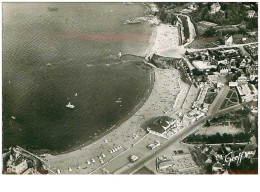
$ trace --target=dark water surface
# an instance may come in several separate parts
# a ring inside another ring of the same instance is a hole
[[[138,67],[141,62],[121,62],[116,59],[118,52],[137,54],[144,50],[148,45],[151,34],[151,29],[148,24],[124,25],[124,20],[144,15],[145,7],[141,4],[132,4],[127,6],[122,3],[56,3],[3,3],[3,10],[3,128],[3,148],[12,145],[19,145],[35,149],[48,149],[55,152],[62,152],[82,143],[90,140],[95,136],[102,133],[120,120],[128,115],[143,98],[147,93],[150,83],[150,70]],[[70,102],[75,105],[75,109],[69,109],[64,106]],[[49,11],[48,7],[56,7],[58,11]],[[121,97],[122,103],[114,102]]]

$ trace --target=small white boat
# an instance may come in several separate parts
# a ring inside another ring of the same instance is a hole
[[[121,103],[122,102],[121,99],[122,98],[118,98],[118,100],[114,102],[118,103]]]
[[[16,118],[17,117],[11,116],[11,118],[15,120]]]
[[[121,50],[118,55],[118,58],[121,58],[122,54]]]
[[[79,95],[77,94],[76,92],[75,96]]]
[[[71,108],[72,109],[76,107],[69,102],[66,106],[67,108]]]

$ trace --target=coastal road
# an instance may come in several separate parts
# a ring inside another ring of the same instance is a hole
[[[144,157],[140,158],[136,163],[134,163],[130,166],[125,166],[121,168],[116,171],[116,174],[130,174],[141,168],[144,164],[152,158],[157,155],[161,152],[174,144],[174,143],[179,142],[184,138],[194,131],[195,131],[198,126],[207,120],[211,119],[222,114],[228,113],[228,112],[237,110],[241,108],[247,104],[249,102],[241,104],[240,104],[224,109],[213,114],[205,117],[199,120],[185,128],[178,134],[177,134],[171,138],[161,146],[161,147],[154,151],[150,151],[150,153]]]
[[[206,50],[213,50],[223,48],[231,48],[236,47],[240,48],[246,45],[258,44],[257,43],[259,42],[251,42],[253,43],[238,44],[233,44],[228,46],[224,45],[223,45],[216,47],[210,48],[196,49],[188,49],[189,52],[194,52]]]

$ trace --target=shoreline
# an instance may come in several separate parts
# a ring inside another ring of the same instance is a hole
[[[145,95],[143,99],[134,107],[134,109],[129,112],[126,116],[122,118],[116,123],[114,127],[113,126],[109,128],[105,131],[91,140],[84,143],[78,146],[76,146],[70,149],[63,152],[57,153],[48,153],[52,155],[57,155],[69,153],[87,146],[102,138],[111,132],[115,130],[132,117],[144,104],[149,97],[153,89],[153,88],[155,81],[155,71],[150,66],[150,84],[148,90]],[[167,30],[162,29],[162,25],[164,29],[166,25],[168,29],[171,28],[176,28],[177,30],[177,39],[179,35],[179,30],[177,26],[173,26],[169,24],[164,24],[160,22],[156,16],[155,16],[151,19],[147,21],[151,23],[152,24],[159,22],[156,26],[151,26],[153,29],[153,31],[149,41],[149,47],[145,50],[144,51],[144,55],[145,59],[157,52],[165,50],[165,47],[163,43],[159,43],[158,39],[161,39],[163,35],[165,37],[165,33],[169,33],[169,30],[165,29]],[[153,11],[150,6],[149,7],[146,3],[143,4],[147,7],[147,12],[153,12]],[[164,40],[167,41],[171,41],[174,39],[168,39],[168,38]],[[151,6],[157,6],[153,3],[151,3],[152,5]],[[160,34],[158,35],[158,29]],[[178,83],[180,87],[180,82],[178,82]],[[175,105],[176,103],[176,99],[174,104]],[[157,47],[156,51],[154,49]],[[175,43],[172,45],[175,46]]]
[[[172,109],[176,104],[176,100],[180,97],[179,93],[181,89],[180,84],[180,72],[176,69],[152,69],[151,73],[155,75],[150,77],[153,83],[153,87],[146,93],[150,93],[148,98],[139,104],[142,107],[135,108],[136,112],[132,116],[128,116],[128,120],[123,119],[121,124],[114,127],[108,132],[104,133],[103,137],[96,138],[91,144],[83,146],[81,145],[78,150],[57,155],[46,154],[46,158],[50,167],[53,171],[60,170],[62,174],[72,174],[70,173],[86,174],[91,172],[101,166],[100,162],[93,163],[93,165],[87,165],[86,160],[95,159],[95,161],[99,161],[97,156],[102,153],[106,154],[105,163],[115,157],[117,153],[111,154],[107,151],[117,145],[121,145],[122,147],[121,152],[126,150],[147,134],[143,125],[152,118],[163,115],[165,110]],[[73,167],[73,172],[68,171],[68,167]],[[139,139],[132,138],[135,134],[139,136]]]
[[[148,91],[146,92],[144,96],[136,106],[124,117],[120,118],[120,120],[113,126],[105,130],[94,138],[90,140],[72,148],[64,151],[65,152],[50,152],[44,154],[49,154],[54,156],[66,154],[71,152],[76,151],[88,146],[97,141],[101,139],[110,133],[115,130],[132,117],[144,104],[149,97],[153,89],[154,84],[155,80],[155,74],[154,70],[150,67],[149,66],[150,70],[149,72],[150,74],[150,79]],[[44,153],[40,153],[38,154],[42,154]]]
[[[112,159],[116,156],[116,153],[112,154],[107,153],[112,147],[119,144],[123,146],[122,150],[126,150],[138,141],[132,136],[136,134],[141,138],[147,134],[143,127],[145,123],[154,117],[164,115],[165,110],[174,110],[177,101],[180,96],[181,86],[180,72],[176,69],[156,69],[150,68],[150,86],[144,97],[126,117],[121,118],[114,127],[110,127],[105,131],[91,140],[60,153],[51,152],[46,154],[46,158],[50,168],[54,171],[61,170],[61,174],[91,173],[99,162],[95,162],[91,165],[87,165],[86,161],[92,159],[97,158],[101,153],[105,153],[108,157],[104,159],[106,161]],[[150,40],[150,46],[146,49],[149,52],[145,55],[152,54],[178,46],[179,40],[178,41],[179,34],[178,27],[167,24],[160,24],[152,27],[153,31]],[[73,171],[69,172],[68,167],[72,167]],[[165,49],[165,41],[167,46]]]
[[[159,21],[157,25],[151,27],[153,30],[152,34],[149,41],[149,45],[147,49],[143,51],[145,52],[144,56],[146,60],[149,56],[151,56],[155,53],[159,52],[163,52],[164,50],[171,49],[171,48],[165,48],[165,44],[160,42],[162,38],[163,40],[161,41],[166,42],[172,42],[170,43],[170,47],[179,47],[178,42],[179,34],[179,30],[177,26],[173,26],[169,24],[167,24],[161,23],[155,15],[154,17],[146,22],[148,22],[152,23],[151,24],[155,23]],[[148,90],[144,96],[136,106],[124,117],[120,118],[115,125],[105,130],[100,134],[96,136],[93,136],[91,140],[85,142],[79,145],[66,150],[62,152],[48,151],[46,154],[54,155],[55,156],[69,153],[74,151],[81,150],[81,149],[90,145],[101,139],[118,128],[119,127],[125,122],[129,120],[132,116],[140,110],[150,96],[151,93],[154,87],[154,84],[156,80],[155,77],[155,72],[153,68],[149,66],[150,70],[150,84]],[[149,6],[145,4],[143,4],[147,7],[148,11],[151,11]],[[175,39],[170,37],[172,36],[171,35],[175,37]],[[180,87],[180,82],[178,82],[178,83]],[[174,107],[176,103],[176,99],[174,105]],[[173,30],[175,30],[175,34]],[[41,154],[43,153],[38,153]]]

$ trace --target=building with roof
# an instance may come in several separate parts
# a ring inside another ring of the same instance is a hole
[[[28,164],[26,160],[26,158],[25,160],[22,156],[18,156],[20,157],[13,159],[15,158],[11,155],[10,154],[10,158],[7,163],[7,172],[9,173],[13,173],[20,174],[24,172],[24,171],[28,169]]]
[[[248,84],[247,83],[247,77],[243,76],[239,76],[241,77],[238,77],[237,81],[238,85]]]
[[[166,161],[160,162],[159,165],[159,169],[162,169],[160,170],[165,169],[172,167],[173,166],[173,162],[168,160]]]
[[[228,66],[227,66],[223,64],[222,64],[218,66],[218,70],[221,75],[225,75],[228,74],[229,70]]]
[[[188,5],[188,9],[195,10],[197,10],[199,6],[195,3],[191,3]]]
[[[216,162],[212,167],[212,171],[215,172],[223,172],[224,170],[222,164],[220,162]]]
[[[252,66],[248,66],[246,69],[246,70],[250,77],[249,76],[250,80],[253,80],[258,77],[258,65],[250,65]]]
[[[234,87],[238,86],[238,83],[236,82],[229,82],[229,87]]]
[[[232,35],[230,36],[226,35],[228,36],[225,36],[225,45],[229,46],[233,44],[233,36]]]
[[[249,18],[253,18],[254,17],[256,12],[254,10],[251,10],[247,11],[247,13]]]
[[[242,102],[246,102],[251,101],[256,98],[257,98],[257,90],[254,85],[251,84],[250,86],[247,84],[243,84],[239,86],[237,86],[237,90],[242,100]]]
[[[217,2],[218,3],[213,3],[210,7],[210,13],[213,14],[214,14],[220,11],[221,7],[221,5]]]
[[[147,126],[147,131],[152,134],[159,136],[162,136],[163,138],[163,134],[172,126],[176,123],[176,119],[170,118],[172,117],[165,116],[161,116],[157,118],[157,119]]]

